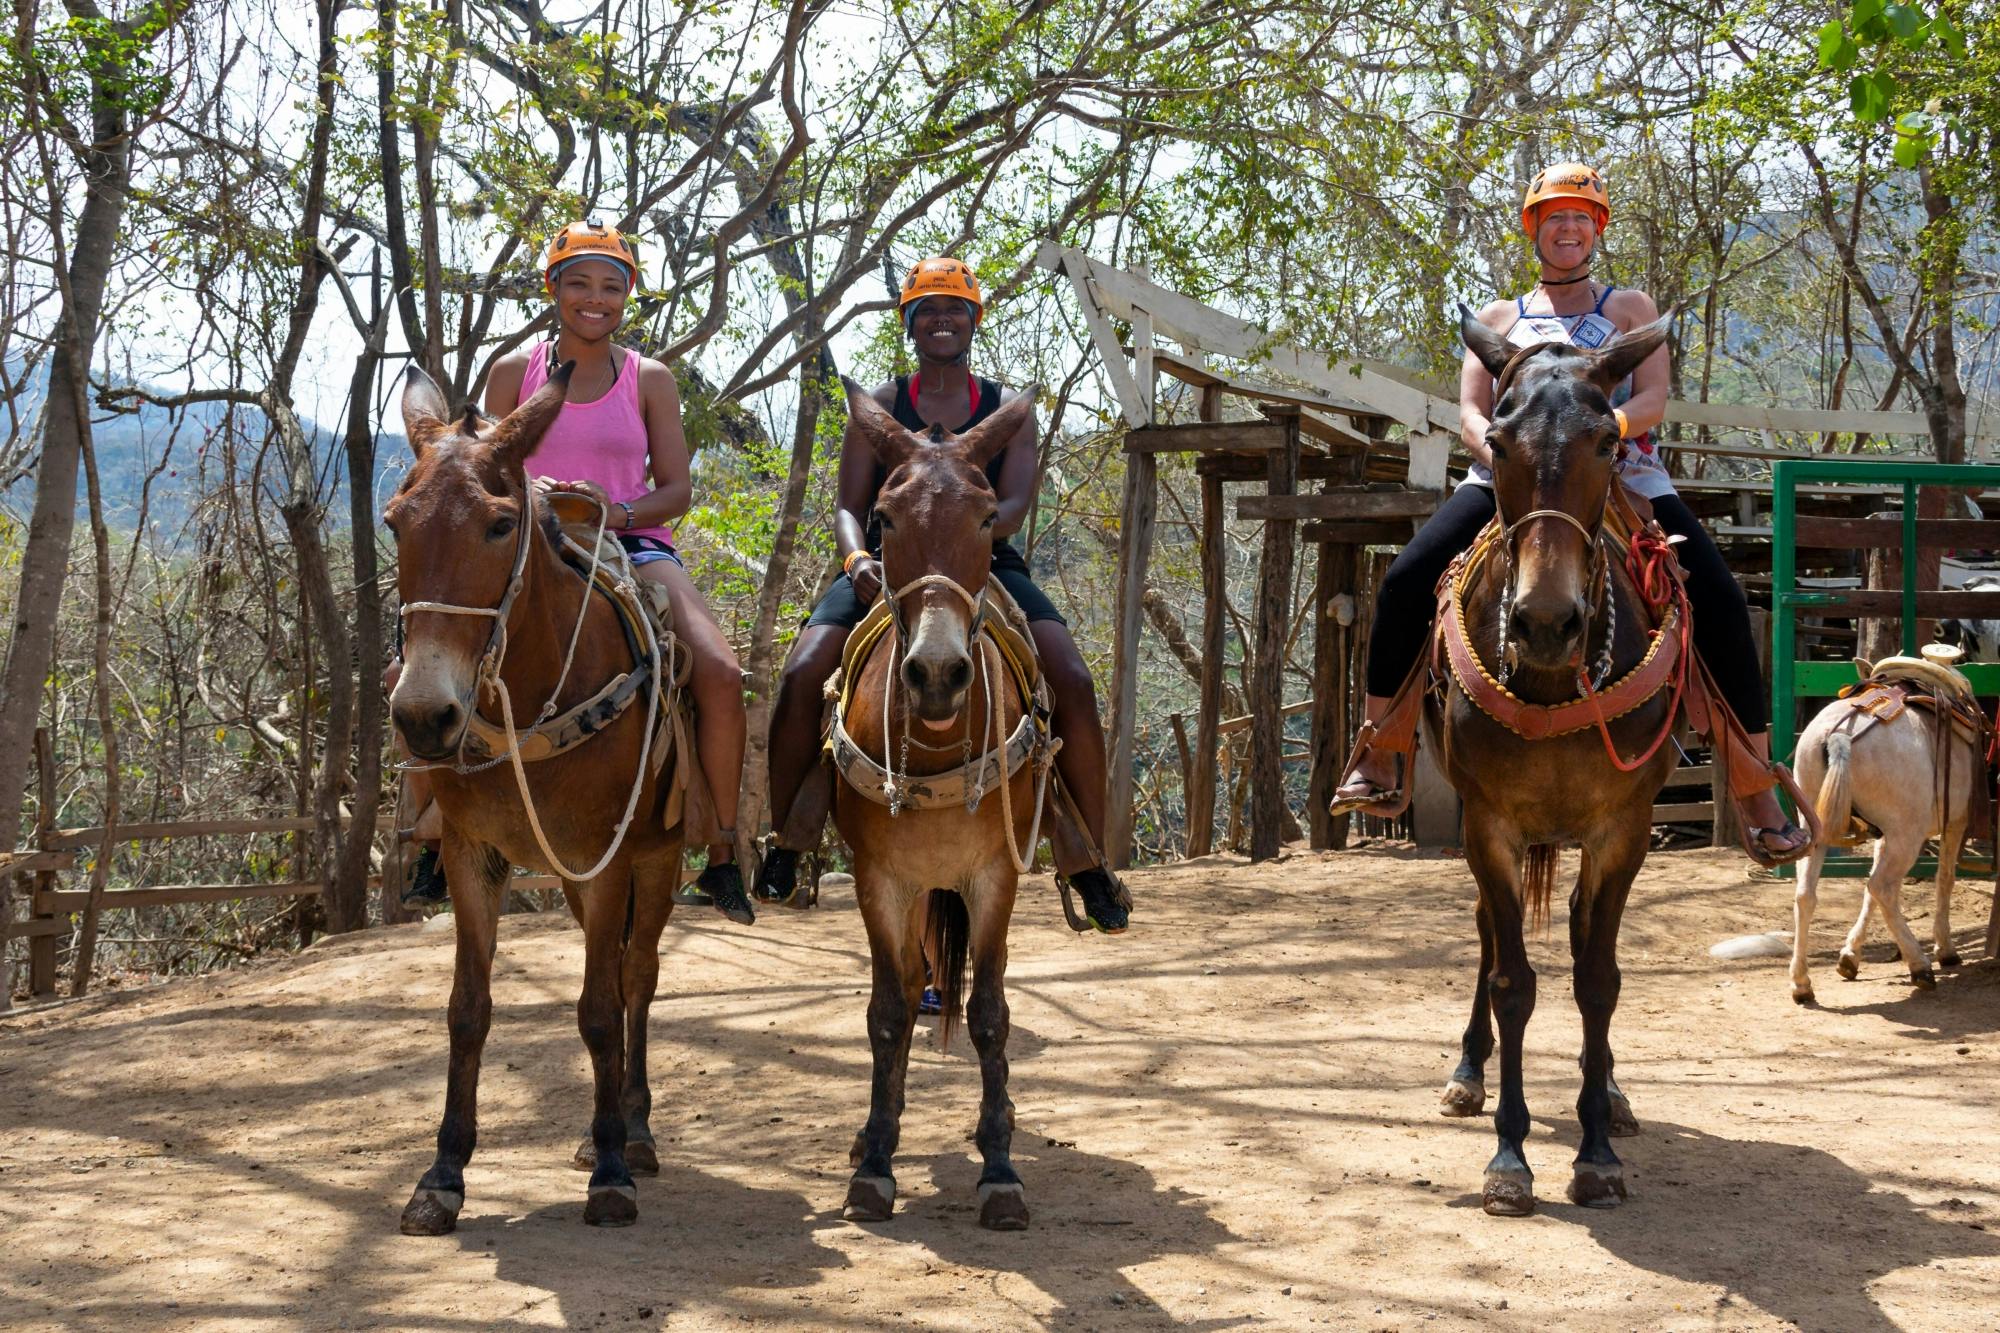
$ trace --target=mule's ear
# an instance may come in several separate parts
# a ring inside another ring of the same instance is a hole
[[[502,463],[518,466],[523,463],[555,420],[564,403],[575,363],[572,359],[563,363],[549,377],[546,383],[493,428],[491,442]]]
[[[1667,315],[1650,324],[1623,334],[1593,354],[1591,379],[1608,393],[1627,378],[1631,373],[1663,345],[1667,337],[1671,315]]]
[[[439,386],[420,368],[413,363],[405,371],[401,407],[406,435],[414,456],[420,458],[433,442],[448,431],[449,405]]]
[[[849,377],[843,375],[842,380],[848,404],[850,426],[870,447],[881,465],[892,471],[908,458],[916,442],[915,437],[861,385]]]
[[[959,437],[959,442],[968,460],[975,466],[983,469],[989,461],[1005,450],[1017,437],[1023,428],[1032,424],[1039,390],[1037,386],[1015,396],[992,415]]]
[[[1479,320],[1471,309],[1461,301],[1459,305],[1461,337],[1465,345],[1497,380],[1514,354],[1514,350],[1503,336]]]

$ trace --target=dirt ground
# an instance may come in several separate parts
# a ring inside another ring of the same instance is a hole
[[[1574,1150],[1579,1022],[1568,990],[1562,913],[1532,954],[1544,978],[1527,1061],[1540,1213],[1526,1221],[1487,1218],[1477,1205],[1491,1122],[1442,1119],[1435,1108],[1465,1017],[1476,954],[1464,863],[1390,847],[1251,866],[1225,857],[1132,875],[1138,926],[1123,939],[1071,937],[1044,879],[1025,885],[1011,967],[1016,1153],[1035,1221],[1025,1234],[987,1234],[974,1223],[976,1066],[965,1038],[914,1055],[893,1222],[866,1228],[841,1221],[848,1143],[866,1113],[865,943],[847,890],[808,915],[771,911],[752,930],[684,912],[670,925],[653,1049],[662,1175],[641,1181],[639,1225],[617,1232],[582,1226],[583,1178],[566,1164],[588,1116],[587,1062],[573,1025],[581,938],[557,915],[506,919],[467,1202],[455,1236],[415,1240],[397,1234],[398,1213],[429,1157],[443,1086],[450,933],[391,927],[236,971],[0,1021],[0,1324],[12,1329],[659,1328],[920,1329],[1357,1328],[1820,1329],[2000,1328],[2000,964],[1976,955],[1990,898],[1965,886],[1954,914],[1966,966],[1917,994],[1878,930],[1857,983],[1836,977],[1831,956],[1860,887],[1846,880],[1823,894],[1816,1009],[1791,1004],[1782,959],[1712,960],[1717,939],[1789,926],[1789,887],[1720,852],[1655,855],[1626,918],[1615,1050],[1643,1135],[1617,1141],[1633,1197],[1615,1212],[1576,1209],[1561,1197]]]

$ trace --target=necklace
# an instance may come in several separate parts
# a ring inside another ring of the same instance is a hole
[[[1580,282],[1589,281],[1592,275],[1587,269],[1585,272],[1573,277],[1553,280],[1545,278],[1541,279],[1541,285],[1546,287],[1571,285]]]

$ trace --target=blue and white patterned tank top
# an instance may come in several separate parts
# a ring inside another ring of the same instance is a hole
[[[1602,347],[1618,335],[1618,327],[1601,311],[1615,287],[1607,287],[1591,312],[1570,316],[1528,313],[1525,296],[1517,298],[1517,319],[1506,334],[1508,342],[1521,349],[1546,342],[1564,342],[1587,350]],[[1649,432],[1627,442],[1614,471],[1629,490],[1650,499],[1676,492]],[[1475,463],[1469,469],[1464,484],[1491,485],[1492,475],[1486,466]],[[1630,376],[1612,392],[1612,406],[1623,405],[1633,394]]]

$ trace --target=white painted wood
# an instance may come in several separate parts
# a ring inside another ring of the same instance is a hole
[[[1091,284],[1086,266],[1080,254],[1045,243],[1037,257],[1045,267],[1058,268],[1069,278],[1106,375],[1127,424],[1135,427],[1149,424],[1150,416],[1121,344]],[[1052,251],[1056,264],[1047,263]]]
[[[1443,491],[1447,481],[1447,465],[1455,437],[1440,431],[1412,432],[1408,438],[1409,467],[1407,484],[1412,490]]]

